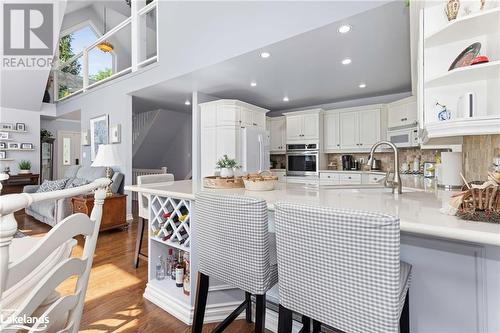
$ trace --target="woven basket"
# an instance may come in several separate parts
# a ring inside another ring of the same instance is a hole
[[[457,213],[457,216],[463,219],[475,221],[489,222],[496,223],[500,223],[500,192],[498,186],[489,186],[483,189],[473,188],[468,190],[464,196],[462,204]]]
[[[243,177],[243,181],[246,189],[253,191],[269,191],[273,190],[278,180],[278,176],[273,176],[270,171],[264,171],[258,174],[250,174]]]

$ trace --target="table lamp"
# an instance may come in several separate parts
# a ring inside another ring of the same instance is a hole
[[[112,167],[119,166],[121,162],[116,146],[109,144],[103,144],[98,146],[98,151],[96,157],[91,166],[94,167],[106,167],[106,177],[111,180],[112,174]],[[111,188],[111,183],[107,187],[106,197],[109,197],[113,195]]]

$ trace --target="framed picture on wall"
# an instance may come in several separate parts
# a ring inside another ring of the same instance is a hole
[[[7,144],[4,142],[0,142],[0,149],[6,149],[7,148]]]
[[[19,143],[14,143],[10,142],[12,143],[8,143],[8,149],[19,149],[20,147]]]
[[[7,132],[1,132],[0,130],[0,140],[8,140],[9,138],[9,133]]]
[[[121,126],[120,124],[116,124],[110,128],[110,142],[113,143],[120,143],[121,141]]]
[[[32,143],[21,143],[21,149],[26,149],[30,150],[35,148],[34,147]]]
[[[83,130],[81,133],[81,145],[84,146],[89,146],[90,144],[90,131],[88,130]]]
[[[0,129],[9,130],[13,130],[15,129],[14,124],[10,123],[1,123],[0,125]]]
[[[16,130],[18,131],[22,131],[22,132],[26,131],[26,125],[23,123],[16,123]]]
[[[6,152],[4,151],[0,151],[0,159],[5,159],[6,157]]]
[[[90,129],[91,157],[91,161],[94,161],[98,150],[98,146],[102,144],[108,144],[109,132],[108,115],[104,115],[90,119]]]

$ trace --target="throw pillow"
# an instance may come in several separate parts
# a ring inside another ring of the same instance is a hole
[[[42,183],[36,192],[38,193],[45,192],[49,192],[64,189],[66,184],[68,180],[68,178],[65,178],[61,179],[52,181],[46,180]]]
[[[81,178],[75,178],[71,183],[69,186],[69,188],[77,187],[89,184],[90,182],[88,180]]]

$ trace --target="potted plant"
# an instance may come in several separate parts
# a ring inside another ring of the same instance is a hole
[[[19,174],[30,174],[31,172],[31,162],[27,160],[21,160],[18,165],[19,170]]]
[[[220,176],[224,178],[229,178],[234,177],[234,169],[239,167],[235,159],[230,159],[227,155],[223,155],[223,157],[217,161],[216,167],[221,170],[220,171]]]

